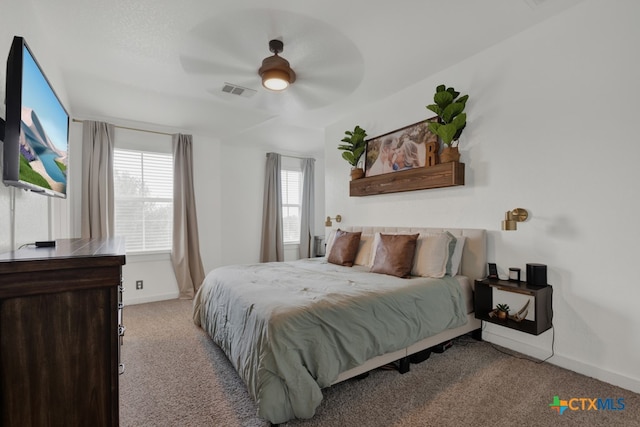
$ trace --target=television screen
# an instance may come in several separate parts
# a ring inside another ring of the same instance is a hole
[[[62,197],[66,197],[68,157],[69,116],[23,38],[15,36],[7,64],[6,114],[3,168],[3,180],[5,184],[20,187],[44,194]]]

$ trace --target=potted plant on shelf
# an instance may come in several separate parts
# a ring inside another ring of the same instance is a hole
[[[502,320],[506,320],[507,319],[510,308],[507,304],[497,304],[496,307],[497,313],[497,317]]]
[[[365,130],[356,125],[353,131],[345,131],[346,136],[340,141],[344,143],[338,146],[338,150],[343,150],[342,157],[352,166],[351,177],[352,180],[362,178],[364,175],[364,170],[358,166],[361,158],[364,153],[366,144],[364,139],[367,135]]]
[[[439,137],[442,141],[444,146],[440,158],[441,163],[454,162],[459,161],[458,140],[466,125],[466,113],[463,112],[468,98],[468,94],[458,98],[460,94],[453,87],[447,88],[443,85],[438,85],[434,97],[434,103],[425,107],[437,115],[438,121],[428,123],[428,129]]]

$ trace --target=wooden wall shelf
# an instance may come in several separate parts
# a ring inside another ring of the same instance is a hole
[[[369,177],[359,179],[350,181],[350,196],[363,196],[428,189],[464,185],[465,171],[464,163],[454,162],[448,162],[429,167],[412,169]]]

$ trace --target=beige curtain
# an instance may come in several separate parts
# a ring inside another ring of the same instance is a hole
[[[85,121],[83,122],[82,169],[81,226],[81,238],[101,238],[114,236],[114,201],[113,156],[114,126],[103,122]]]
[[[193,177],[192,135],[175,134],[172,138],[174,169],[173,214],[173,238],[171,258],[179,289],[180,298],[192,298],[204,279],[204,271],[200,254]]]
[[[301,222],[299,252],[299,258],[309,258],[315,256],[314,237],[315,226],[314,215],[315,208],[314,201],[315,197],[314,193],[315,183],[315,159],[309,158],[301,159],[302,179]]]
[[[284,261],[283,227],[282,214],[281,171],[281,156],[276,153],[268,153],[266,163],[265,184],[264,188],[261,251],[260,262]]]

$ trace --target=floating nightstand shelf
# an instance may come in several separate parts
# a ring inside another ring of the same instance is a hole
[[[483,279],[485,280],[475,281],[474,300],[474,304],[475,318],[531,334],[538,335],[552,327],[552,319],[553,315],[552,306],[552,288],[550,285],[538,286],[529,285],[525,282],[519,282],[490,279]],[[493,301],[494,289],[501,291],[523,295],[534,299],[533,307],[530,306],[530,310],[533,310],[533,320],[528,320],[516,321],[511,319],[501,320],[495,317],[490,317],[489,313],[495,308],[495,304],[502,301]]]

